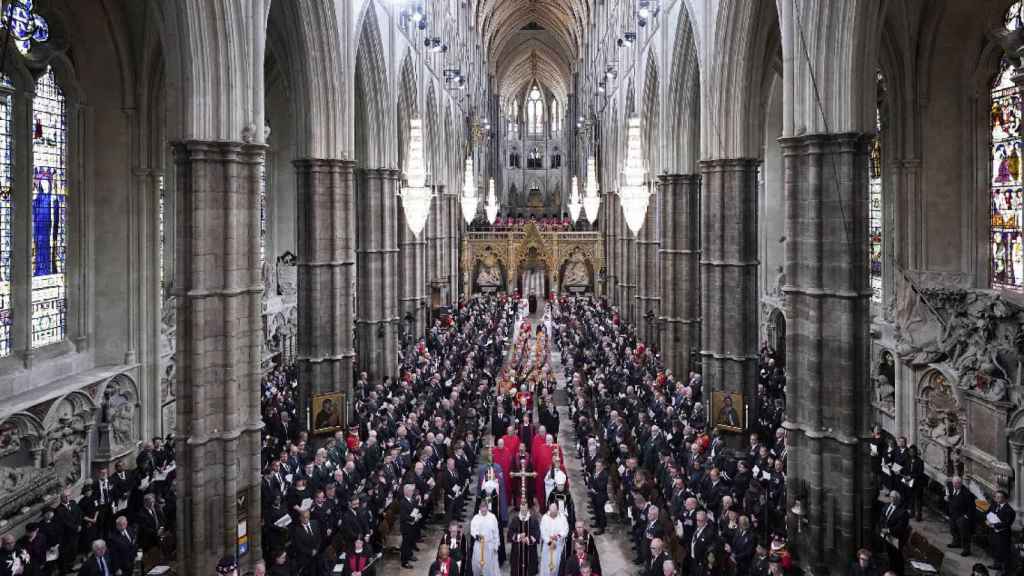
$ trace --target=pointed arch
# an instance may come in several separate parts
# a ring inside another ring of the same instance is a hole
[[[355,153],[358,164],[363,168],[379,168],[388,166],[389,157],[387,144],[390,124],[387,104],[390,100],[387,77],[387,69],[376,11],[370,3],[360,31],[356,55],[355,86]]]
[[[673,174],[692,174],[698,172],[698,162],[700,158],[700,69],[693,24],[687,6],[681,7],[677,23],[675,42],[673,50],[667,102],[665,129],[663,135],[664,145],[663,168]]]
[[[658,171],[658,164],[657,159],[659,155],[658,136],[660,132],[659,121],[660,112],[659,81],[656,54],[653,46],[648,53],[645,75],[641,117],[643,124],[643,144],[645,148],[644,154],[648,164],[648,178],[654,178]]]
[[[770,94],[763,84],[777,71],[781,75],[781,34],[778,11],[774,2],[750,2],[746,0],[723,0],[718,11],[713,49],[714,61],[707,68],[707,82],[701,117],[708,121],[702,133],[701,149],[704,159],[729,158],[758,158],[763,141],[764,103]]]
[[[398,155],[400,168],[404,170],[407,160],[411,119],[419,116],[418,105],[419,99],[411,50],[407,49],[406,54],[402,61],[400,72],[399,88],[397,106]]]
[[[342,85],[342,56],[339,50],[341,36],[334,3],[314,0],[278,0],[272,2],[269,13],[267,36],[268,44],[282,72],[287,75],[286,82],[291,92],[289,100],[292,111],[295,156],[299,158],[341,158],[346,125],[342,100],[344,92]]]

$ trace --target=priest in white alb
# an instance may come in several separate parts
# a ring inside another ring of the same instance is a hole
[[[470,535],[473,540],[473,548],[470,560],[473,576],[500,576],[498,554],[500,535],[497,518],[490,510],[490,502],[484,497],[479,503],[477,515],[473,517],[470,527]]]
[[[548,507],[548,512],[542,519],[540,525],[541,538],[540,563],[540,576],[558,576],[565,539],[570,531],[565,516],[561,514],[557,503],[552,502]]]

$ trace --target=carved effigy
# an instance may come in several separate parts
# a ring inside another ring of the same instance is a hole
[[[889,413],[893,413],[895,406],[895,397],[896,393],[895,382],[895,362],[891,353],[887,350],[882,352],[877,366],[874,372],[873,378],[875,386],[875,404]]]
[[[296,295],[297,291],[297,258],[292,252],[286,252],[277,259],[276,271],[277,275],[277,291],[279,295],[286,296]]]
[[[590,276],[585,255],[580,251],[574,251],[566,264],[562,282],[563,286],[567,287],[590,286]]]
[[[493,253],[488,253],[481,259],[476,281],[477,285],[482,288],[489,287],[497,287],[501,285],[501,271],[496,257]]]
[[[937,287],[913,289],[912,285],[897,316],[897,352],[903,360],[912,366],[925,366],[941,363],[955,374],[955,385],[962,389],[974,390],[991,402],[1013,401],[1019,403],[1019,391],[1009,385],[1017,380],[1021,350],[1021,328],[1024,323],[1024,308],[1008,300],[998,292]]]

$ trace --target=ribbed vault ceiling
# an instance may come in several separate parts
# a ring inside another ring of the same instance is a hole
[[[564,100],[575,64],[582,51],[584,32],[588,27],[590,18],[589,0],[475,0],[473,8],[475,24],[480,33],[491,71],[495,76],[499,93],[507,97],[520,91],[534,79],[545,85],[558,97]]]

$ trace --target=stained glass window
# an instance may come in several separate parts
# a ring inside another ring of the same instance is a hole
[[[508,129],[507,131],[509,139],[514,140],[519,140],[519,128],[520,104],[518,98],[513,100],[510,117],[508,121]]]
[[[876,106],[876,120],[875,133],[870,142],[869,177],[869,250],[870,282],[872,290],[872,302],[881,303],[883,299],[883,184],[882,161],[882,128],[881,105],[884,95],[884,78],[879,71],[876,76],[878,98]]]
[[[1022,250],[1022,214],[1024,207],[1022,199],[1021,160],[1022,145],[1020,129],[1021,119],[1021,90],[1012,80],[1013,68],[1004,57],[992,91],[991,125],[992,137],[992,182],[990,191],[991,239],[991,277],[993,286],[1019,289],[1024,287],[1024,256]]]
[[[22,54],[27,54],[31,48],[33,42],[45,42],[49,39],[48,26],[46,20],[34,12],[34,0],[9,0],[3,10],[3,23],[5,30],[12,30],[15,45]]]
[[[32,320],[31,343],[34,348],[64,340],[67,315],[66,283],[67,227],[67,196],[66,181],[67,135],[65,98],[50,67],[36,82],[32,119],[33,186],[32,203]]]
[[[161,174],[158,179],[159,203],[158,228],[159,240],[159,276],[161,300],[161,305],[168,298],[165,266],[166,234],[165,232],[166,216],[166,201],[165,178]]]
[[[527,103],[528,123],[528,128],[529,134],[535,136],[543,134],[544,126],[544,101],[541,97],[540,91],[536,85],[531,89]]]
[[[0,357],[5,357],[11,354],[13,319],[12,315],[13,281],[12,250],[13,210],[12,193],[13,139],[12,132],[13,116],[11,95],[4,93],[0,95]]]
[[[551,126],[551,130],[552,134],[558,134],[560,131],[562,121],[561,114],[561,107],[560,102],[556,99],[551,99],[551,106],[552,115]]]
[[[266,244],[266,201],[267,179],[266,171],[267,163],[266,154],[264,154],[260,162],[259,169],[260,186],[259,190],[260,230],[259,246],[260,260],[260,266],[261,272],[264,268]]]

